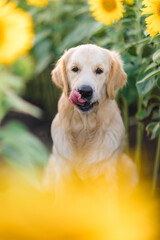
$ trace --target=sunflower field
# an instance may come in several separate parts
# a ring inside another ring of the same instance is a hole
[[[0,240],[59,239],[84,239],[135,240],[157,240],[160,236],[158,229],[157,213],[159,209],[158,199],[160,195],[160,0],[27,0],[0,0],[0,213]],[[55,206],[51,203],[52,193],[42,193],[40,189],[40,182],[51,151],[52,143],[50,132],[51,123],[57,111],[57,104],[61,91],[52,84],[50,74],[56,62],[66,49],[85,43],[91,43],[107,49],[118,51],[123,59],[125,71],[127,75],[128,82],[124,88],[116,92],[116,100],[121,111],[127,135],[127,147],[126,151],[136,163],[140,180],[145,186],[145,190],[139,188],[131,200],[121,198],[120,203],[116,203],[115,196],[109,199],[102,189],[85,189],[85,193],[89,191],[90,195],[83,199],[81,190],[70,189],[71,194],[62,198]],[[115,210],[112,212],[106,203]],[[136,217],[134,210],[138,208]],[[101,197],[106,196],[106,202]],[[86,213],[86,219],[82,218]],[[89,203],[93,200],[93,205]]]

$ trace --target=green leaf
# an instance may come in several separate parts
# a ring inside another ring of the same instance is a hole
[[[41,109],[35,106],[21,98],[13,92],[11,90],[7,90],[5,91],[6,97],[6,102],[11,106],[9,107],[14,109],[14,110],[22,112],[26,114],[29,114],[37,118],[40,118],[42,116],[42,112]]]
[[[50,39],[46,39],[40,42],[34,47],[33,52],[34,53],[36,57],[37,65],[35,70],[35,74],[37,74],[37,75],[41,73],[51,62],[53,58],[53,55],[51,50],[52,48],[52,43]]]
[[[24,167],[33,168],[35,164],[37,164],[43,166],[47,162],[49,154],[44,145],[34,136],[21,124],[17,122],[12,122],[0,129],[0,156],[7,160],[8,163],[15,166],[20,167]]]
[[[160,34],[156,35],[155,35],[152,40],[154,43],[155,40],[160,38]]]
[[[153,71],[143,78],[143,79],[136,83],[137,89],[140,96],[143,96],[151,90],[152,90],[155,85],[156,85],[156,81],[154,77],[155,76],[159,74],[160,72],[160,68],[156,69],[158,70]]]
[[[152,69],[153,68],[154,68],[158,65],[154,62],[150,63],[152,64],[149,64],[147,68],[145,68],[145,72],[146,72]]]
[[[160,62],[160,49],[159,49],[154,53],[152,58],[154,62],[159,64]]]
[[[156,104],[154,105],[159,105],[160,101],[160,95],[157,93],[151,93],[153,92],[150,93],[146,95],[145,96],[143,99],[143,104],[146,108],[147,107],[149,103]]]
[[[26,80],[30,79],[32,76],[34,72],[35,66],[35,61],[33,57],[34,56],[28,55],[24,55],[26,56],[22,56],[12,64],[9,68],[10,71],[17,76],[19,76],[23,78],[23,81]]]
[[[139,46],[137,45],[145,44],[151,42],[151,38],[149,37],[147,37],[138,41],[135,41],[131,43],[127,44],[126,45],[124,49],[124,51],[125,51],[130,48],[134,46]]]
[[[159,89],[160,87],[160,78],[157,79],[157,85]]]
[[[35,56],[37,61],[41,60],[42,59],[47,56],[47,55],[51,53],[52,45],[52,43],[50,39],[45,39],[42,41],[37,43],[33,49],[33,52]]]
[[[18,92],[22,91],[24,87],[24,83],[25,83],[21,77],[14,75],[8,72],[3,71],[3,72],[0,73],[0,91],[2,91],[2,92],[9,88],[13,90]]]
[[[139,120],[143,120],[149,117],[154,111],[154,110],[157,111],[157,107],[159,106],[159,102],[153,102],[155,103],[150,103],[150,104],[147,108],[143,109],[140,110],[142,111],[139,111],[136,115],[136,116]]]
[[[160,133],[160,122],[153,122],[149,124],[148,124],[146,128],[147,131],[150,135],[151,133],[151,139],[155,139]]]
[[[47,66],[51,63],[53,58],[53,54],[49,54],[47,55],[43,58],[39,60],[37,66],[35,70],[35,74],[39,74],[43,72]]]
[[[43,30],[37,33],[36,34],[34,40],[34,45],[38,44],[39,42],[45,39],[51,35],[51,30],[49,29],[43,29]]]
[[[77,44],[86,38],[88,39],[88,37],[93,35],[95,33],[101,28],[102,24],[98,22],[93,21],[93,20],[85,19],[85,20],[80,22],[71,33],[66,36],[62,42],[61,46],[60,44],[60,49],[66,49],[72,47],[72,46]]]
[[[152,110],[154,106],[152,105],[148,105],[150,106],[146,109],[141,109],[141,111],[140,111],[136,114],[136,118],[140,120],[143,120],[147,118],[148,116],[149,118],[149,114],[150,115]]]

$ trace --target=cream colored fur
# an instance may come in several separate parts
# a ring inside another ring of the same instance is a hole
[[[52,78],[55,83],[64,90],[58,104],[58,112],[53,121],[51,131],[53,142],[53,151],[46,169],[45,184],[49,185],[52,183],[57,186],[65,184],[75,174],[83,181],[90,179],[93,180],[103,177],[107,184],[116,182],[119,175],[119,170],[127,177],[126,181],[130,186],[134,186],[137,182],[137,174],[135,165],[129,157],[123,153],[125,144],[125,131],[120,112],[114,100],[114,94],[116,90],[123,86],[126,82],[126,75],[123,69],[122,61],[117,53],[109,50],[98,47],[94,45],[89,44],[79,46],[71,49],[64,53],[64,54],[58,62],[55,68],[52,72]],[[94,90],[93,100],[100,102],[94,106],[90,112],[86,113],[81,112],[78,108],[70,103],[68,99],[73,90],[83,84],[91,86]],[[103,69],[103,73],[99,75],[95,74],[95,70],[98,66]],[[77,65],[80,70],[78,73],[73,72],[72,68]]]

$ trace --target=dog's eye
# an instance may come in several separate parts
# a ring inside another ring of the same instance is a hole
[[[80,69],[76,66],[77,67],[73,67],[72,70],[74,72],[78,72],[79,70]]]
[[[101,68],[97,68],[95,72],[97,73],[95,74],[99,74],[103,73],[103,70]]]

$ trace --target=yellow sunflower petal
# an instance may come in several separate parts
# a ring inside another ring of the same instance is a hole
[[[48,4],[48,0],[27,0],[27,1],[30,5],[37,6],[46,6]]]
[[[0,64],[9,64],[16,60],[18,57],[24,54],[30,49],[32,45],[33,35],[33,24],[30,16],[24,11],[16,7],[16,6],[15,2],[8,2],[5,0],[1,0],[0,5],[0,34],[1,32],[0,39]]]
[[[27,0],[27,1],[30,5],[42,7],[42,6],[46,6],[48,4],[48,0],[31,0]],[[50,1],[57,1],[55,0],[49,0]]]
[[[147,26],[146,24],[148,34],[153,37],[155,35],[158,33],[160,33],[160,0],[145,0],[141,3],[144,5],[144,8],[142,8],[142,16],[143,14],[147,14],[151,15],[149,16],[145,19]]]
[[[95,19],[107,25],[109,25],[113,23],[123,17],[123,11],[124,13],[122,1],[120,0],[90,0],[88,1],[91,6],[90,9],[93,13],[92,15],[96,18]]]
[[[142,14],[152,14],[155,10],[153,6],[149,6],[145,8],[142,8]]]
[[[147,25],[146,26],[149,33],[149,35],[153,36],[157,34],[158,33],[160,33],[160,15],[158,18],[156,15],[152,15],[148,17],[147,16],[146,21]]]
[[[148,6],[156,3],[156,4],[159,3],[159,0],[143,0],[142,3],[142,5]]]
[[[147,6],[150,4],[150,0],[143,0],[142,3],[142,5]]]

